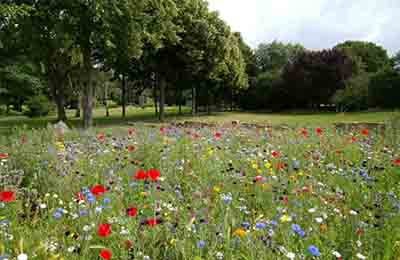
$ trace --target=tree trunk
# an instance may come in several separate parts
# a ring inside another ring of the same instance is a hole
[[[209,116],[211,113],[211,105],[212,101],[211,103],[212,99],[211,93],[210,91],[206,91],[208,92],[207,103],[207,112]]]
[[[232,88],[231,93],[231,98],[230,107],[230,111],[233,111],[234,97],[234,92]]]
[[[194,117],[197,113],[196,96],[197,98],[196,87],[192,87],[192,114]]]
[[[84,51],[84,70],[86,75],[85,76],[85,82],[83,86],[83,98],[82,96],[83,102],[82,101],[83,108],[83,127],[86,129],[90,128],[93,124],[93,96],[94,90],[93,92],[92,77],[91,58],[91,54],[90,49],[88,49]]]
[[[125,118],[126,116],[126,79],[124,74],[122,77],[122,98],[121,96],[122,100],[121,99],[122,106],[122,117]]]
[[[153,96],[154,102],[155,112],[155,116],[158,117],[158,101],[157,92],[157,88],[156,84],[154,84],[153,89]]]
[[[178,95],[179,95],[178,99],[179,97],[179,115],[182,115],[182,107],[183,99],[183,95],[182,91],[183,92],[182,88],[180,88],[178,89],[179,93]]]
[[[65,99],[64,90],[63,79],[57,76],[55,71],[52,71],[50,76],[49,85],[50,83],[50,88],[52,91],[52,95],[57,107],[57,120],[59,121],[63,121],[65,122],[67,120],[65,108]]]
[[[160,104],[159,115],[159,121],[162,122],[164,121],[165,99],[165,95],[166,81],[163,79],[161,79],[160,84],[160,99],[159,106]]]

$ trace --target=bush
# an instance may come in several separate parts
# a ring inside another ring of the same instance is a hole
[[[35,117],[44,116],[48,115],[52,108],[52,104],[51,103],[47,97],[41,94],[34,96],[30,97],[26,103],[28,110],[25,114],[30,117]]]
[[[332,99],[332,100],[341,111],[353,111],[367,109],[368,107],[368,97],[369,95],[368,90],[370,82],[370,78],[369,74],[365,72],[362,72],[347,81],[345,89],[341,89],[336,92]]]
[[[400,73],[392,69],[388,70],[384,70],[377,73],[372,77],[369,91],[370,93],[370,101],[371,105],[383,108],[400,108]]]

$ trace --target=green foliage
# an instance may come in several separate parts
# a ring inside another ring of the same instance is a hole
[[[48,98],[44,95],[43,94],[39,94],[31,97],[27,100],[26,105],[28,110],[26,113],[27,116],[32,117],[36,117],[47,116],[50,112],[52,109],[52,105]]]
[[[369,90],[370,94],[370,101],[371,105],[384,108],[400,108],[400,73],[395,70],[391,69],[387,69],[381,71],[377,73],[371,78],[371,82]]]
[[[349,79],[346,83],[346,87],[337,91],[333,97],[332,102],[336,104],[337,108],[341,111],[354,111],[366,109],[368,108],[369,88],[370,80],[370,76],[367,72],[362,72]]]
[[[374,73],[385,68],[390,66],[391,63],[386,50],[380,46],[376,45],[375,43],[358,41],[346,41],[335,46],[335,48],[341,49],[346,51],[349,55],[359,57],[364,64],[366,72],[370,73]]]
[[[271,42],[273,43],[265,44],[260,44],[256,50],[255,53],[258,68],[262,71],[278,70],[281,69],[289,63],[294,62],[294,61],[298,55],[305,51],[305,49],[302,45],[289,43],[287,44],[276,41]]]

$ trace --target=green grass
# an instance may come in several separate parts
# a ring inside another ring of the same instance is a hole
[[[183,115],[178,115],[178,108],[169,106],[166,110],[166,122],[198,121],[200,122],[224,124],[237,120],[241,122],[271,125],[308,126],[326,126],[335,123],[341,122],[348,123],[352,122],[373,123],[380,123],[389,120],[395,116],[400,114],[399,112],[366,112],[344,113],[274,113],[248,112],[218,112],[208,115],[203,113],[196,117],[190,116],[190,109],[186,107],[183,110]],[[131,123],[139,122],[158,123],[158,121],[154,114],[154,108],[147,108],[143,109],[134,107],[128,107],[127,111],[127,115],[124,120],[121,116],[121,108],[110,109],[110,117],[105,117],[105,109],[99,108],[94,110],[94,127],[124,127]],[[53,114],[50,116],[32,119],[25,116],[20,116],[0,117],[0,133],[8,133],[13,127],[41,128],[56,121],[56,116]],[[74,118],[74,111],[68,111],[69,125],[75,127],[81,127],[81,120],[78,118]]]

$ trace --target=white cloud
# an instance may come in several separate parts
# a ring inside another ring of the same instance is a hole
[[[347,40],[363,40],[372,41],[382,45],[392,54],[400,49],[400,23],[397,18],[400,11],[400,0],[208,0],[212,10],[217,10],[225,21],[236,31],[240,31],[245,39],[253,48],[262,42],[269,42],[273,40],[296,42],[302,43],[306,47],[312,49],[329,48],[340,42]]]

